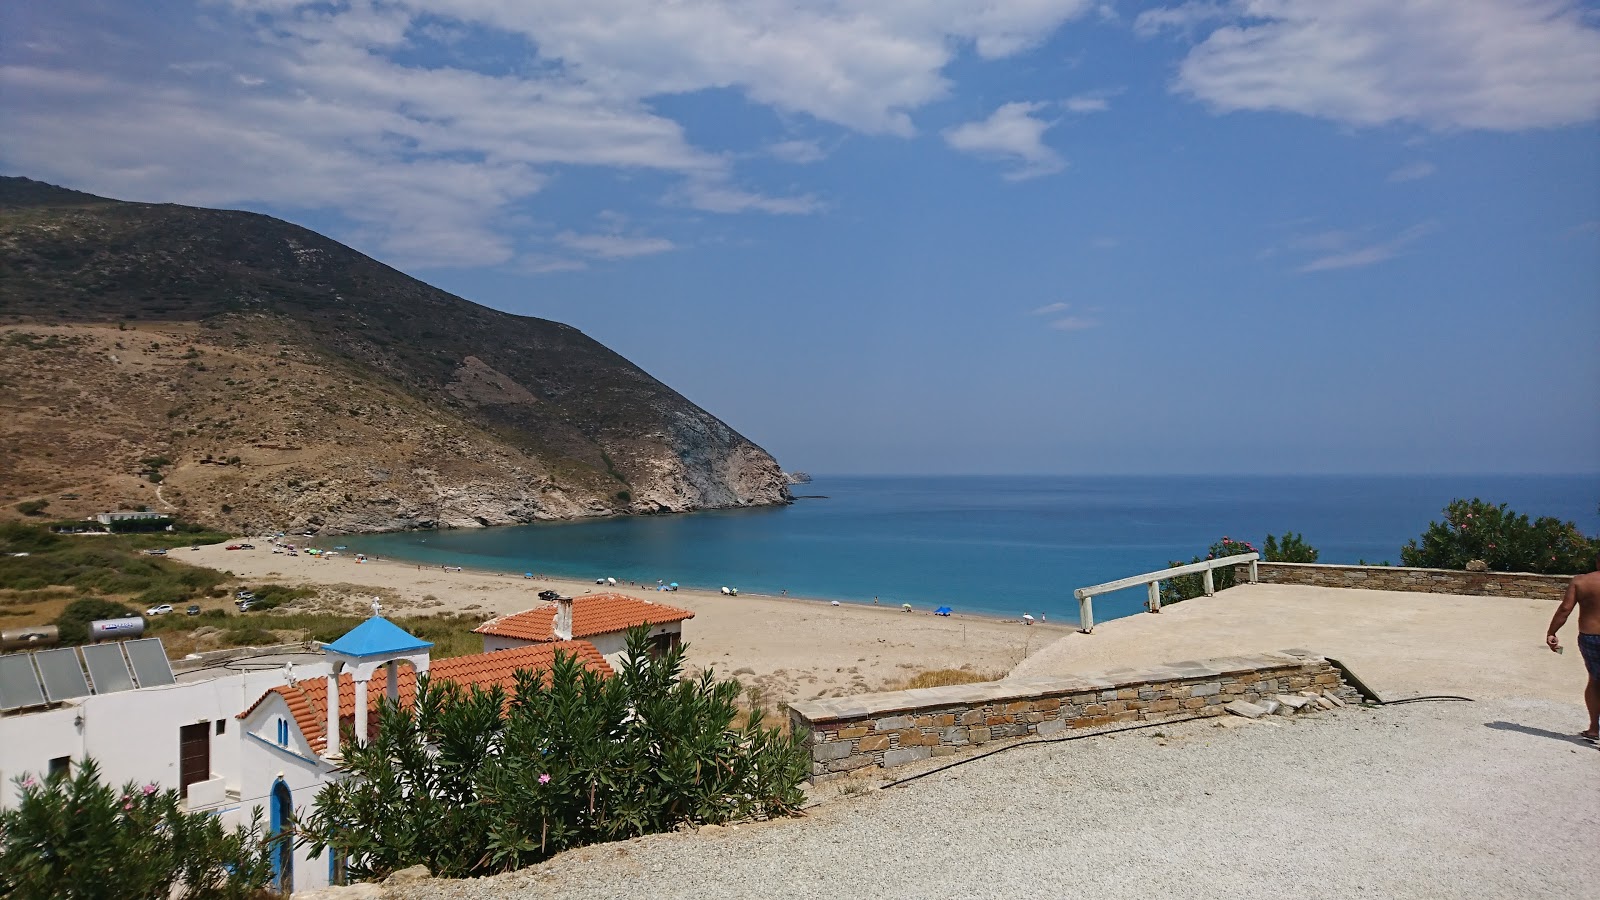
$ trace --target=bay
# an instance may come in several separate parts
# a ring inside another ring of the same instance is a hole
[[[413,562],[587,579],[606,577],[653,586],[658,580],[699,588],[738,587],[742,593],[763,593],[931,608],[947,604],[960,612],[1013,616],[1026,612],[1061,621],[1077,621],[1072,589],[1161,568],[1175,560],[1188,561],[1224,535],[1261,545],[1267,533],[1301,532],[1328,563],[1399,562],[1402,544],[1422,533],[1452,499],[1478,496],[1534,517],[1548,515],[1577,522],[1587,534],[1600,533],[1600,475],[1567,476],[1031,477],[927,477],[819,476],[794,491],[812,497],[783,508],[729,510],[466,530],[391,533],[340,538],[354,551]],[[1096,617],[1102,621],[1141,610],[1142,588],[1096,598]]]

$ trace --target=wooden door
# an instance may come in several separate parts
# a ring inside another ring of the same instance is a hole
[[[210,780],[210,737],[211,723],[205,722],[180,727],[180,795],[187,798],[188,788],[192,783]]]

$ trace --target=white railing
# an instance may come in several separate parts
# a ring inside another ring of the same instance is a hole
[[[1138,586],[1142,584],[1148,585],[1147,612],[1158,613],[1161,607],[1160,582],[1178,576],[1203,573],[1204,593],[1208,596],[1215,594],[1213,570],[1217,568],[1249,563],[1248,582],[1257,582],[1257,564],[1261,554],[1253,552],[1179,566],[1077,589],[1073,592],[1080,605],[1080,631],[1091,634],[1094,626],[1092,600],[1094,596]]]

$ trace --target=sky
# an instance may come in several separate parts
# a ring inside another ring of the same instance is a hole
[[[62,0],[0,5],[0,170],[121,199],[254,209],[315,229],[428,282],[490,307],[567,322],[616,350],[771,451],[786,468],[829,473],[1575,473],[1600,469],[1600,4],[1558,0],[1214,0],[1210,2],[874,0],[347,0]]]

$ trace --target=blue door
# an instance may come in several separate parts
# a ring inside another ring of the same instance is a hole
[[[293,862],[294,845],[293,834],[293,809],[290,791],[283,779],[279,778],[274,784],[271,793],[270,818],[270,836],[273,840],[272,859],[273,884],[280,893],[289,895],[294,889]]]

